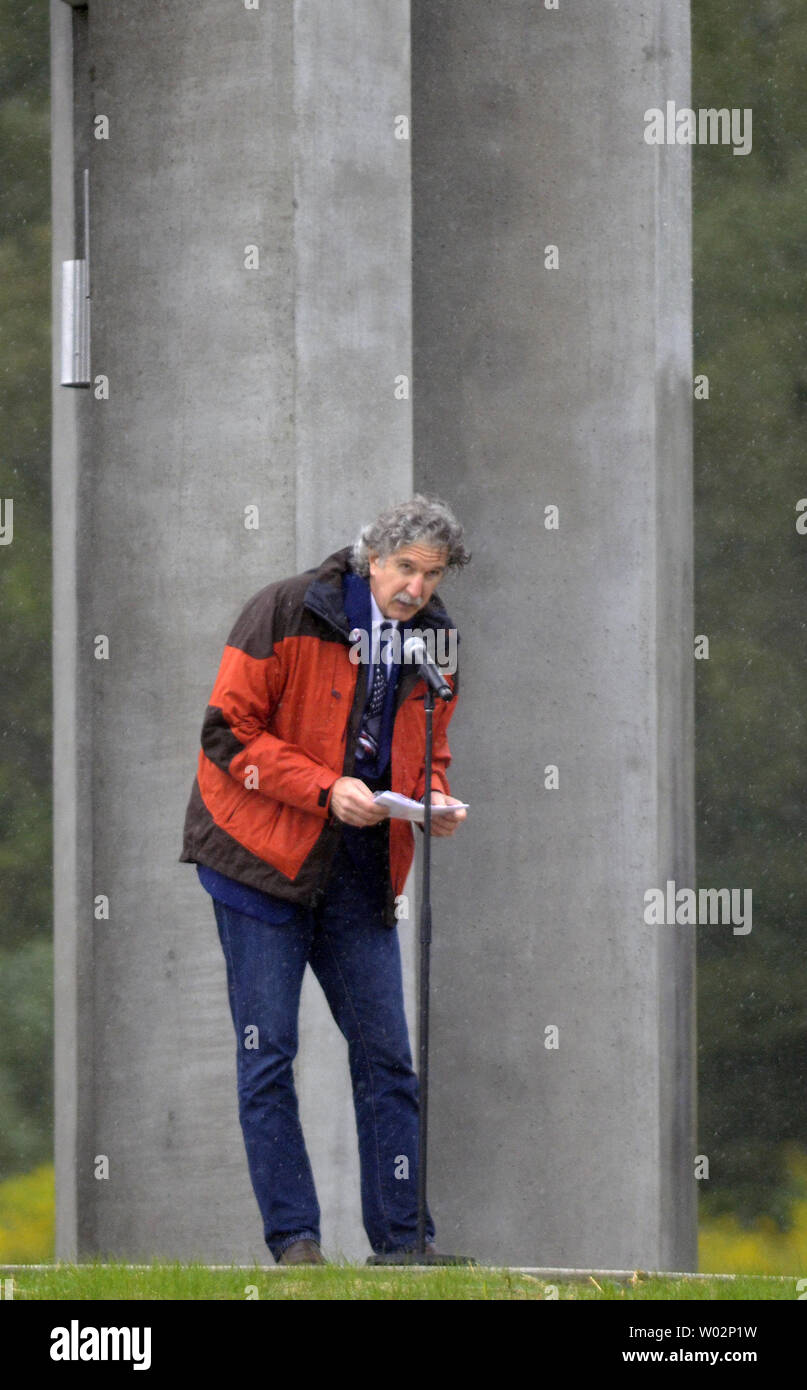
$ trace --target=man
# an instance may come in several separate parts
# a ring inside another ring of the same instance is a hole
[[[412,827],[375,803],[374,793],[387,788],[421,801],[425,793],[425,686],[417,667],[399,659],[408,627],[432,637],[436,654],[457,634],[435,590],[447,572],[468,562],[461,526],[443,501],[418,495],[383,512],[355,544],[332,553],[317,570],[268,585],[249,600],[229,635],[202,728],[197,772],[186,814],[181,861],[196,863],[201,884],[210,893],[226,965],[229,997],[237,1043],[239,1113],[253,1187],[262,1216],[266,1243],[279,1263],[321,1263],[319,1208],[299,1119],[293,1074],[301,983],[307,963],[316,975],[347,1043],[359,1144],[364,1229],[377,1257],[414,1250],[416,1240],[418,1097],[404,1010],[396,907],[415,853]],[[455,805],[446,774],[451,757],[446,732],[456,704],[454,698],[434,710],[432,800],[434,805]],[[450,837],[467,814],[463,809],[433,817],[432,835]],[[362,633],[372,659],[363,667],[355,659]],[[432,1216],[427,1216],[427,1246],[436,1257]],[[456,698],[459,676],[445,674]]]

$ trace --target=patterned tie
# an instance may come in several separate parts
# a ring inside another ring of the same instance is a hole
[[[372,685],[367,706],[367,713],[370,719],[380,716],[384,706],[388,677],[388,667],[382,658],[385,650],[385,634],[391,630],[393,626],[392,621],[384,621],[380,624],[378,633],[379,643],[379,661],[374,667]]]

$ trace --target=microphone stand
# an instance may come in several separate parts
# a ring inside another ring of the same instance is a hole
[[[431,825],[433,713],[436,693],[427,679],[424,704],[426,723],[425,756],[424,833],[420,924],[418,1033],[419,1037],[419,1120],[417,1166],[417,1231],[415,1253],[407,1262],[428,1265],[475,1265],[471,1257],[426,1252],[426,1239],[429,1054],[429,1011],[430,955],[432,930],[431,893]]]
[[[427,681],[424,704],[426,723],[425,750],[424,837],[420,926],[418,1035],[419,1033],[419,1121],[417,1167],[417,1236],[416,1253],[421,1257],[425,1256],[427,1151],[428,1133],[429,1028],[430,951],[432,930],[431,907],[431,794],[434,691]]]
[[[433,717],[435,692],[427,678],[424,702],[426,725],[425,750],[424,839],[419,944],[418,1054],[419,1116],[417,1159],[417,1210],[416,1243],[414,1251],[405,1253],[396,1252],[368,1257],[367,1263],[373,1265],[473,1265],[477,1262],[469,1257],[426,1252],[428,1104],[429,1062],[429,1010],[430,954],[432,927],[431,902],[431,817]],[[450,692],[442,698],[452,698]]]

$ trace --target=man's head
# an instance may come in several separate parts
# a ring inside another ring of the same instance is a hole
[[[353,566],[357,572],[367,578],[376,601],[385,617],[407,621],[427,604],[438,584],[449,569],[463,566],[470,558],[463,542],[463,529],[445,502],[440,499],[417,494],[410,500],[387,509],[372,524],[365,526],[353,548]]]

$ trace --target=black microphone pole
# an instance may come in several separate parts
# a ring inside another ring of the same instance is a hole
[[[418,1074],[419,1114],[417,1157],[417,1207],[416,1244],[413,1252],[394,1252],[368,1257],[368,1264],[472,1265],[477,1262],[466,1256],[448,1255],[426,1251],[429,1048],[429,1010],[430,954],[432,930],[431,895],[432,754],[433,748],[433,713],[435,705],[435,690],[430,682],[435,676],[425,664],[420,670],[426,686],[424,704],[426,725],[425,734],[424,848],[423,853],[419,946],[418,1051],[419,1055]],[[451,699],[453,694],[450,686],[436,674],[436,683],[441,699]]]
[[[419,1038],[419,1121],[417,1167],[417,1255],[425,1255],[428,1124],[429,1008],[431,922],[431,813],[432,745],[434,692],[427,681],[424,704],[426,723],[425,754],[424,838],[420,927],[418,1034]]]
[[[424,703],[426,723],[425,757],[424,838],[420,924],[418,1032],[419,1120],[417,1164],[417,1229],[414,1262],[441,1265],[472,1265],[476,1262],[470,1257],[426,1252],[429,1053],[429,1016],[430,954],[432,931],[431,890],[431,853],[432,739],[435,692],[427,679]],[[451,688],[445,684],[446,697],[451,698]]]

